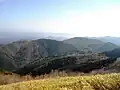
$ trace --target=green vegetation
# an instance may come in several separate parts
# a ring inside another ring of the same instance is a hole
[[[118,48],[118,46],[114,44],[110,43],[106,43],[101,41],[97,39],[93,39],[82,37],[74,37],[76,38],[67,39],[69,40],[64,40],[65,43],[71,44],[79,50],[81,51],[81,50],[86,52],[90,51],[95,52],[99,52],[110,51],[116,48]]]
[[[98,52],[102,52],[114,50],[114,49],[119,48],[118,46],[112,43],[108,42],[109,43],[106,43],[101,47],[98,49]]]
[[[27,41],[21,41],[15,42],[5,45],[1,45],[0,48],[0,68],[6,69],[9,70],[15,70],[13,69],[21,67],[27,64],[32,61],[43,58],[44,57],[59,55],[66,53],[76,52],[77,50],[76,48],[71,45],[67,44],[64,43],[59,41],[46,39],[37,39],[39,40]]]
[[[39,66],[36,67],[36,63],[35,65],[34,63],[31,65],[35,67],[36,68],[46,68],[45,66],[53,65],[52,66],[54,67],[49,69],[67,68],[63,66],[65,65],[68,66],[71,61],[62,59],[62,57],[61,56],[66,55],[66,56],[74,54],[75,56],[75,58],[71,60],[75,62],[71,64],[73,64],[73,67],[75,63],[76,57],[78,54],[79,50],[83,51],[91,51],[96,52],[113,49],[117,47],[117,46],[111,43],[103,43],[102,41],[94,39],[83,38],[81,37],[82,38],[77,37],[79,38],[74,38],[66,40],[63,42],[54,40],[46,39],[41,39],[29,41],[19,41],[15,42],[5,45],[1,45],[0,48],[0,68],[2,68],[10,71],[15,70],[19,68],[25,67],[29,65],[29,63],[31,63],[35,61]],[[55,56],[60,56],[58,61]],[[62,62],[66,63],[63,65],[61,65],[61,61]],[[90,59],[92,58],[88,58],[88,62]],[[76,62],[80,62],[81,58],[79,61]],[[94,59],[94,61],[96,60],[98,59]],[[86,58],[88,57],[86,56],[85,56]],[[59,62],[60,64],[60,65],[58,64]],[[69,45],[72,44],[74,45]],[[70,59],[73,57],[69,58]],[[44,60],[43,62],[41,61]],[[99,58],[98,60],[100,60]],[[49,71],[48,69],[47,71]],[[49,58],[46,58],[47,57]],[[52,57],[54,58],[51,58]]]
[[[118,58],[115,62],[109,65],[104,69],[109,70],[116,72],[120,72],[120,58]]]
[[[14,62],[10,59],[13,57],[9,57],[7,53],[0,51],[0,68],[2,69],[11,70],[15,68]]]
[[[92,54],[88,55],[74,56],[68,56],[52,57],[48,57],[40,59],[39,59],[32,61],[24,66],[24,67],[19,68],[15,71],[14,71],[15,73],[24,74],[22,75],[30,73],[33,75],[37,75],[51,72],[51,70],[58,70],[62,71],[60,70],[64,71],[62,70],[76,71],[89,73],[90,72],[93,70],[98,69],[100,69],[107,66],[108,65],[114,62],[115,61],[116,61],[115,59],[107,58],[106,56],[97,54]]]

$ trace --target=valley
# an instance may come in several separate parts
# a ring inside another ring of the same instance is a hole
[[[110,51],[114,50],[118,50],[119,52],[119,46],[116,45],[111,43],[105,43],[99,40],[95,39],[91,39],[79,37],[74,37],[76,38],[72,38],[62,41],[58,41],[50,39],[44,39],[30,40],[18,41],[10,43],[5,45],[1,45],[0,48],[0,68],[3,69],[16,73],[23,74],[28,74],[30,73],[34,75],[39,75],[47,73],[49,73],[53,70],[68,71],[70,71],[75,72],[73,71],[88,73],[94,70],[96,70],[104,68],[115,62],[119,56],[119,53],[117,52],[116,51],[114,56],[114,52],[110,53]]]

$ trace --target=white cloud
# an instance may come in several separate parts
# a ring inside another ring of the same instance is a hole
[[[108,35],[115,36],[119,36],[120,34],[120,6],[106,6],[100,10],[100,9],[96,11],[83,12],[75,11],[66,11],[64,15],[63,13],[64,16],[62,16],[56,19],[50,18],[52,19],[41,20],[43,21],[38,20],[19,22],[17,23],[15,22],[13,27],[24,29],[32,29],[36,31],[41,31],[39,30],[46,32],[64,33],[68,33],[73,34],[79,36],[104,36]]]

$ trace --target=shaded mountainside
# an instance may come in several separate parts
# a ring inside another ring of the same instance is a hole
[[[112,59],[116,59],[117,57],[117,60],[113,63],[109,65],[104,69],[107,70],[115,72],[120,72],[120,48],[118,48],[111,51],[105,52],[104,53],[107,57],[111,57]]]
[[[87,51],[98,52],[110,51],[116,48],[118,48],[118,46],[112,43],[106,43],[101,41],[97,39],[88,38],[82,37],[74,37],[76,38],[73,38],[69,39],[63,41],[66,43],[71,44],[79,50]]]
[[[107,70],[115,72],[120,72],[120,58],[118,58],[115,62],[109,65],[104,69]]]
[[[7,54],[0,51],[0,69],[11,70],[15,69],[16,67],[15,63],[14,62],[13,60],[12,62],[12,57],[8,56]]]
[[[120,48],[115,48],[117,49],[111,50],[113,51],[103,52],[107,57],[118,58],[120,57]]]
[[[35,60],[38,59],[45,57],[57,55],[60,55],[64,53],[75,52],[77,51],[77,49],[71,45],[63,43],[64,42],[54,40],[44,39],[37,39],[39,40],[27,41],[21,41],[15,42],[5,45],[1,45],[0,48],[0,64],[1,64],[0,68],[4,68],[4,66],[8,68],[7,69],[9,68],[8,64],[6,63],[12,63],[10,64],[9,64],[11,68],[13,66],[16,67],[20,67],[25,65],[30,62]]]
[[[26,74],[30,73],[34,75],[43,74],[51,72],[51,70],[59,70],[74,71],[84,72],[87,73],[92,71],[93,70],[100,69],[107,66],[112,63],[116,61],[116,59],[108,58],[105,56],[93,54],[88,55],[74,56],[68,56],[58,57],[44,58],[34,61],[31,62],[23,67],[20,68],[13,72],[15,72],[21,74]]]

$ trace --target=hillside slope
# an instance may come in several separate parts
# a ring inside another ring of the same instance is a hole
[[[119,47],[118,46],[114,44],[110,43],[106,43],[101,41],[97,39],[94,39],[82,37],[74,37],[76,38],[73,38],[69,39],[63,41],[66,43],[71,44],[79,50],[82,51],[80,50],[85,51],[99,52],[110,51],[114,49]]]
[[[118,58],[120,57],[120,48],[117,48],[111,51],[103,52],[107,57]]]
[[[1,45],[0,48],[0,54],[1,52],[0,57],[1,58],[0,61],[1,63],[0,64],[7,65],[8,61],[9,62],[14,64],[9,66],[15,66],[18,67],[19,67],[23,66],[32,61],[43,58],[44,57],[59,55],[71,52],[76,52],[77,50],[76,48],[71,45],[63,43],[64,42],[54,40],[46,39],[37,39],[39,40],[25,41],[21,41],[15,42],[5,45]],[[2,66],[0,67],[1,69],[2,67]],[[9,67],[7,66],[5,66],[7,67]],[[6,61],[7,59],[7,62]]]
[[[101,52],[102,52],[114,50],[115,49],[120,47],[112,43],[108,42],[109,43],[104,43],[104,45],[103,45],[96,51]]]
[[[15,62],[11,59],[14,58],[12,56],[8,56],[7,54],[0,51],[0,69],[12,70],[16,68]]]
[[[110,42],[115,44],[119,46],[120,46],[120,37],[117,37],[108,36],[104,37],[99,37],[95,39],[98,39],[104,42]]]

